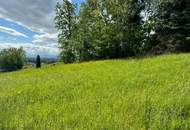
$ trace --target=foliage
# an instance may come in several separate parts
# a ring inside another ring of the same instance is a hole
[[[10,49],[5,49],[0,52],[0,68],[4,70],[5,71],[10,71],[22,69],[24,65],[25,59],[25,53],[22,48],[8,48]]]
[[[156,42],[157,40],[159,44],[157,45],[162,46],[163,49],[170,51],[178,51],[182,52],[187,51],[185,52],[190,51],[190,47],[189,43],[190,43],[189,37],[190,29],[190,18],[189,20],[190,14],[190,4],[189,0],[161,0],[157,2],[156,2],[154,9],[155,11],[152,18],[154,19],[154,23],[153,28],[155,32],[155,36],[154,38]]]
[[[36,68],[41,68],[41,62],[40,55],[37,55],[36,62]]]
[[[171,55],[142,59],[120,60],[110,60],[106,61],[90,62],[79,64],[64,65],[60,64],[44,66],[40,70],[32,69],[28,69],[17,72],[11,73],[0,74],[0,129],[3,130],[13,129],[42,130],[62,130],[66,129],[91,130],[99,130],[103,129],[114,130],[184,130],[190,130],[190,84],[190,54],[183,54],[181,55]]]
[[[63,0],[63,3],[61,4],[57,3],[56,10],[56,14],[55,21],[56,27],[59,31],[58,40],[61,50],[61,58],[64,62],[68,63],[73,62],[72,58],[73,52],[70,43],[71,38],[73,30],[74,30],[75,22],[75,6],[67,0]]]
[[[61,46],[62,53],[61,54],[62,59],[66,62],[83,61],[98,59],[117,58],[137,55],[141,51],[142,43],[144,37],[144,33],[142,30],[142,18],[140,14],[144,7],[144,2],[140,0],[128,0],[115,2],[115,0],[102,0],[104,1],[96,0],[88,0],[82,4],[79,12],[74,14],[77,11],[72,10],[73,22],[71,22],[75,24],[70,24],[73,30],[68,34],[71,34],[69,38],[64,39],[63,37],[67,37],[67,33],[61,33],[68,29],[68,27],[64,28],[68,23],[63,22],[60,24],[56,24],[57,29],[60,31],[59,38],[59,42]],[[64,2],[63,5],[57,4],[57,15],[55,19],[56,23],[60,23],[58,19],[69,21],[68,18],[65,18],[67,11],[65,11],[69,6]],[[72,3],[68,4],[73,7]],[[64,10],[61,12],[58,10]],[[64,45],[66,41],[67,45]]]
[[[78,61],[84,61],[102,59],[119,58],[143,55],[149,53],[158,53],[182,51],[190,51],[190,39],[189,35],[190,31],[190,22],[189,18],[190,14],[190,2],[187,0],[86,0],[81,6],[78,12],[76,6],[66,0],[62,0],[64,1],[62,5],[58,4],[57,7],[57,15],[55,19],[57,28],[60,33],[59,36],[59,43],[61,46],[61,58],[67,63]],[[70,13],[67,12],[70,8]]]

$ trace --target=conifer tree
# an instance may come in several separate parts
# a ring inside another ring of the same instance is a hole
[[[160,3],[159,3],[155,22],[156,20],[155,32],[157,36],[157,40],[158,40],[160,45],[165,45],[166,48],[171,47],[173,47],[174,50],[172,51],[190,51],[190,1],[188,0],[174,0],[170,1],[163,1]]]

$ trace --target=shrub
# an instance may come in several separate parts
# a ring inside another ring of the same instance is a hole
[[[25,53],[23,49],[24,48],[8,48],[10,49],[5,49],[0,52],[0,68],[4,71],[12,71],[22,69],[24,65],[25,59]]]

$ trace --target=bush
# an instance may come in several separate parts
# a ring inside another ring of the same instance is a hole
[[[0,68],[4,71],[12,71],[22,69],[24,65],[25,59],[25,53],[23,49],[24,48],[8,48],[10,49],[5,49],[0,52]]]

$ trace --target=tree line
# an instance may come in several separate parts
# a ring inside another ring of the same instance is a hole
[[[7,48],[9,49],[4,49],[0,51],[0,70],[5,71],[11,71],[18,70],[22,69],[25,63],[26,56],[24,51],[23,48]]]
[[[86,0],[78,9],[78,6],[66,0],[61,3],[57,3],[56,12],[55,23],[59,33],[58,38],[58,42],[60,47],[61,53],[60,55],[62,60],[66,63],[78,62],[83,61],[105,59],[118,58],[122,58],[134,56],[139,56],[149,54],[160,54],[168,52],[185,52],[190,51],[190,0]]]
[[[27,58],[26,59],[26,54],[22,47],[18,48],[9,48],[1,50],[0,51],[0,72],[6,72],[19,70],[23,68],[26,64]],[[41,60],[40,55],[37,55],[37,58],[35,60],[36,64],[36,68],[41,68]]]

